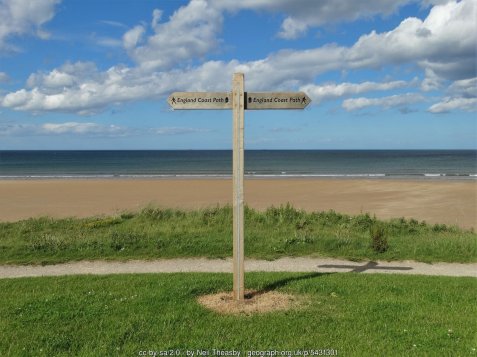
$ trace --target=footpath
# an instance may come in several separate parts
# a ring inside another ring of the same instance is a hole
[[[245,260],[245,272],[308,272],[331,273],[351,272],[367,274],[371,273],[429,275],[463,277],[477,277],[477,263],[462,264],[458,263],[434,263],[430,264],[412,261],[379,261],[357,262],[328,258],[297,257],[297,258],[284,257],[273,261],[259,260]],[[225,273],[232,273],[232,259],[225,259],[187,258],[189,259],[167,259],[147,261],[132,260],[123,262],[113,261],[83,261],[41,266],[37,265],[0,265],[0,278],[10,278],[90,274],[95,275],[120,274],[153,273],[202,272]]]

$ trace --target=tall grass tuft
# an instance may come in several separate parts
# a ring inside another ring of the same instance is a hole
[[[387,236],[385,228],[382,224],[378,224],[376,223],[370,227],[371,245],[372,249],[377,253],[382,253],[386,252],[389,248],[389,245],[387,240]]]

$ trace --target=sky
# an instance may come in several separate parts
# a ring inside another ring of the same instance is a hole
[[[233,73],[245,73],[245,91],[305,91],[313,102],[304,110],[251,110],[245,112],[245,149],[477,149],[477,0],[372,0],[360,1],[338,0],[202,0],[180,1],[126,0],[92,1],[70,0],[0,0],[0,150],[25,150],[232,149],[232,114],[230,110],[171,110],[166,99],[173,91],[231,91]]]

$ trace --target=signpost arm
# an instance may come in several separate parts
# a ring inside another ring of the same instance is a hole
[[[244,82],[244,73],[235,73],[233,77],[232,90],[233,131],[233,289],[234,299],[240,301],[244,301],[244,191],[243,187],[244,179]]]

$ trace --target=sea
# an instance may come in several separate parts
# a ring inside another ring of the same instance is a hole
[[[441,179],[454,179],[477,180],[477,150],[245,150],[245,175],[251,178],[277,178],[298,177],[321,178],[373,178],[377,179],[396,178]],[[223,178],[232,177],[232,150],[147,150],[115,151],[102,150],[100,151],[0,151],[0,179],[23,179],[128,178]]]

